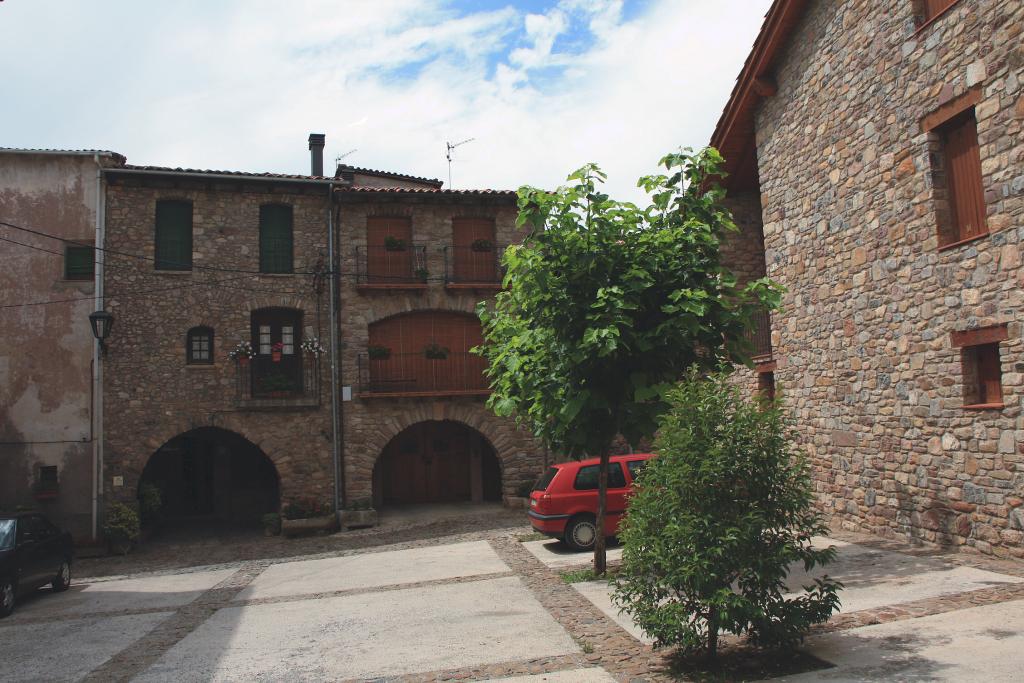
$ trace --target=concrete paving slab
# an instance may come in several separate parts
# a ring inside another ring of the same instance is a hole
[[[574,642],[516,577],[503,578],[326,598],[221,609],[168,652],[135,680],[146,681],[329,680],[389,676],[474,666],[581,652]]]
[[[571,569],[592,565],[593,555],[592,551],[584,552],[574,551],[560,541],[554,539],[525,542],[523,546],[549,568],[558,569]],[[606,554],[607,560],[611,562],[620,560],[622,555],[622,546],[607,547]]]
[[[840,592],[841,612],[845,613],[975,590],[1010,583],[1021,583],[1022,578],[954,564],[939,558],[908,555],[891,551],[882,551],[851,544],[822,539],[821,545],[834,544],[838,549],[836,561],[823,569],[815,569],[809,574],[800,566],[792,566],[786,584],[796,591],[801,586],[811,584],[814,577],[825,573],[843,582],[845,588]]]
[[[569,670],[551,673],[521,676],[497,679],[490,679],[481,683],[613,683],[617,680],[601,668],[587,668],[581,669]]]
[[[245,600],[367,588],[469,576],[510,571],[486,541],[477,541],[350,556],[280,563],[269,567],[252,582],[237,598]]]
[[[54,594],[44,589],[22,599],[13,615],[5,620],[4,624],[50,617],[75,618],[99,612],[114,612],[126,610],[161,609],[170,609],[186,605],[211,588],[237,571],[233,569],[220,570],[84,583],[74,583],[66,593]]]
[[[72,619],[44,623],[15,624],[6,618],[0,628],[0,682],[45,681],[51,682],[77,681],[120,651],[129,647],[172,613],[166,612],[148,614],[86,619]]]
[[[620,611],[611,599],[612,587],[607,581],[573,583],[573,587],[605,614],[612,619],[620,626],[640,641],[647,644],[653,643],[653,639],[646,635],[632,620],[628,615]]]
[[[1024,621],[1024,600],[962,610],[910,620],[899,621],[813,637],[806,641],[804,649],[819,658],[836,665],[834,669],[822,670],[778,680],[805,683],[816,681],[845,682],[882,680],[895,681],[935,681],[980,682],[1021,680],[1024,645],[1024,634],[1019,627]]]

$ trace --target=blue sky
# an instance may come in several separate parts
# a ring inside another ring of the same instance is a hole
[[[596,160],[610,175],[608,190],[625,200],[642,198],[634,183],[668,150],[706,144],[771,0],[530,0],[522,2],[451,0],[231,0],[160,3],[129,0],[7,0],[0,4],[0,52],[5,106],[0,107],[0,146],[111,149],[127,155],[130,163],[258,171],[307,172],[307,133],[326,132],[328,157],[349,153],[347,163],[448,179],[444,142],[474,139],[456,150],[452,171],[453,187],[553,186],[581,164]]]

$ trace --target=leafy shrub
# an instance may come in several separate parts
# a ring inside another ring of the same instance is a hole
[[[390,358],[391,354],[391,350],[389,347],[374,345],[372,345],[367,348],[368,358],[376,360],[384,360]]]
[[[808,571],[834,560],[835,548],[815,549],[810,538],[827,532],[813,505],[807,458],[794,447],[777,403],[746,399],[720,374],[703,380],[691,370],[684,382],[668,394],[670,409],[662,418],[654,449],[657,455],[642,472],[619,536],[624,542],[623,563],[614,598],[655,641],[656,647],[678,645],[687,653],[704,650],[714,658],[719,630],[746,635],[755,646],[790,647],[800,642],[812,624],[826,621],[838,607],[840,583],[825,576],[806,586],[798,597],[782,597],[791,592],[785,582],[789,567],[796,562]]]
[[[140,533],[139,515],[131,508],[124,504],[115,502],[107,506],[103,529],[104,535],[114,546],[118,547],[126,554],[132,543],[138,540]]]
[[[365,497],[363,498],[358,498],[351,500],[347,506],[347,509],[351,511],[373,510],[373,503],[372,498]]]
[[[149,526],[159,522],[162,505],[162,492],[157,486],[148,482],[140,484],[138,495],[141,523],[145,526]]]
[[[281,515],[277,513],[269,513],[262,515],[261,520],[266,532],[272,535],[276,535],[280,533],[281,529]]]
[[[333,507],[329,503],[325,503],[311,499],[301,499],[290,503],[284,507],[283,515],[286,520],[306,519],[325,516],[333,513]]]

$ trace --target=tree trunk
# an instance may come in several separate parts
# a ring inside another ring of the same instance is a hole
[[[595,575],[600,576],[606,574],[606,553],[604,529],[605,525],[607,490],[610,457],[609,448],[605,447],[600,454],[598,500],[593,566]]]
[[[718,613],[717,608],[712,607],[709,612],[708,619],[708,656],[710,660],[715,660],[717,656],[717,648],[719,624]]]

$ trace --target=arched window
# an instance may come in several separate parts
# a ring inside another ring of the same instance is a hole
[[[293,210],[290,205],[278,204],[267,204],[260,206],[259,228],[260,250],[260,271],[266,273],[293,273]]]
[[[203,326],[191,328],[187,334],[186,347],[186,360],[188,364],[213,364],[214,352],[214,332],[212,328]]]

